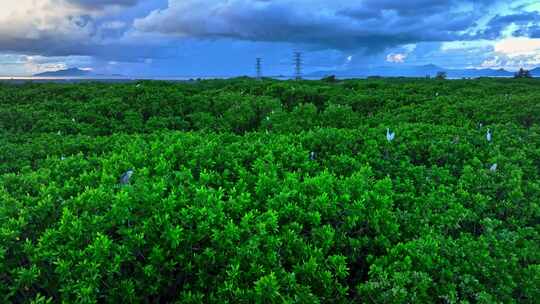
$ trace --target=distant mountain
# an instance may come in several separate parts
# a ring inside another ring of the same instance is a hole
[[[540,67],[537,67],[537,68],[530,70],[532,76],[535,77],[540,77]]]
[[[356,77],[383,76],[381,77],[398,77],[402,76],[407,77],[424,77],[427,75],[436,75],[437,72],[443,70],[443,69],[434,65],[426,65],[422,66],[401,66],[397,68],[389,66],[383,66],[358,69],[352,69],[336,71],[320,71],[307,75],[313,77],[322,77],[328,75],[335,75],[342,78],[347,77],[353,78]]]
[[[119,78],[126,77],[120,74],[97,74],[91,71],[78,68],[71,68],[67,69],[61,70],[41,73],[33,75],[35,77],[91,77],[102,78],[106,77]]]
[[[78,77],[91,76],[92,72],[87,70],[83,70],[78,68],[71,68],[67,69],[55,71],[52,71],[40,73],[34,75],[32,76],[39,77]]]
[[[450,69],[446,70],[448,77],[454,78],[471,77],[513,77],[514,73],[507,71],[503,69]]]
[[[512,77],[514,73],[501,69],[447,69],[431,64],[428,65],[416,66],[409,66],[405,65],[401,66],[384,66],[360,69],[354,69],[335,71],[320,71],[307,75],[311,77],[323,77],[329,75],[334,75],[341,78],[369,77],[370,76],[393,77],[424,77],[428,76],[433,77],[439,72],[446,72],[448,77],[452,78],[485,77]],[[531,71],[534,76],[539,75],[540,77],[540,68]]]

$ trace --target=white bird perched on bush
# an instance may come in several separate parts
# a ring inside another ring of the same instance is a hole
[[[491,142],[492,140],[492,134],[490,129],[488,128],[486,135],[486,138],[488,142]]]
[[[495,163],[490,167],[490,171],[492,172],[496,172],[498,164],[497,166],[497,163]]]
[[[316,153],[313,151],[311,151],[309,155],[309,159],[312,161],[314,161],[316,158]]]
[[[133,169],[129,169],[124,173],[122,174],[119,180],[119,181],[121,185],[125,185],[129,184],[131,178],[134,172],[134,170]]]
[[[390,130],[391,129],[387,128],[386,139],[387,137],[388,142],[392,142],[394,140],[395,136],[395,132],[390,132]]]

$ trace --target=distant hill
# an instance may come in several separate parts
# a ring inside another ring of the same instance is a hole
[[[70,68],[68,69],[60,70],[56,71],[52,71],[40,73],[34,75],[32,76],[39,77],[67,77],[69,76],[74,77],[78,77],[91,76],[92,72],[87,70],[83,70],[78,68]]]
[[[514,73],[501,69],[447,69],[431,64],[427,65],[415,66],[409,66],[405,65],[396,67],[392,66],[384,66],[359,69],[354,69],[335,71],[320,71],[307,75],[311,77],[323,77],[329,75],[334,75],[338,77],[344,78],[351,77],[349,78],[375,76],[390,77],[424,77],[428,76],[433,77],[439,72],[446,72],[448,77],[455,78],[482,77],[512,77]],[[534,76],[540,76],[540,68],[531,71]]]
[[[537,67],[537,68],[530,70],[532,76],[535,77],[540,77],[540,67]]]
[[[125,76],[118,74],[96,74],[91,71],[78,68],[71,68],[67,69],[55,71],[52,71],[36,74],[32,76],[37,77],[94,77],[101,78],[105,77],[120,78]]]
[[[515,74],[512,72],[510,72],[503,69],[450,69],[446,71],[449,77],[455,78],[470,77],[511,77]]]

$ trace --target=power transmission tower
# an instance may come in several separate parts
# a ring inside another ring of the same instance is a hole
[[[262,77],[262,58],[256,58],[256,76],[259,81]]]
[[[295,53],[294,51],[294,56],[295,74],[295,79],[297,80],[301,80],[302,78],[302,68],[303,64],[302,53],[298,51],[296,51]]]

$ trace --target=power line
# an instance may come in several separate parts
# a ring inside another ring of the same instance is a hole
[[[256,58],[256,75],[257,79],[261,79],[262,77],[262,58]]]
[[[303,62],[302,57],[302,53],[298,51],[295,51],[294,54],[295,75],[295,77],[296,80],[301,80],[302,78],[302,68]]]

